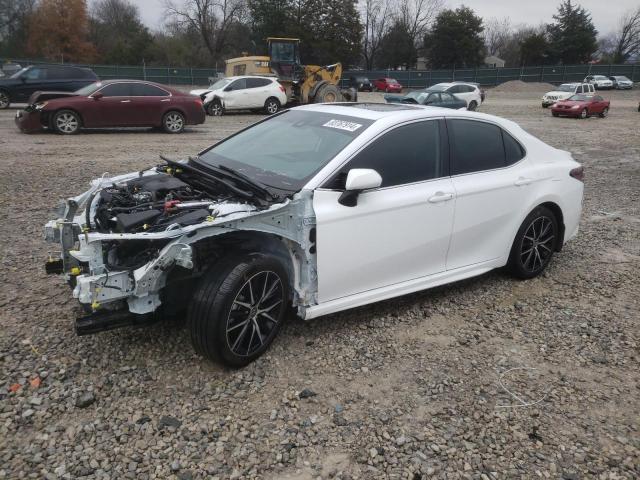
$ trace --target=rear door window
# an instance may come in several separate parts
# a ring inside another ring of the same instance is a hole
[[[238,79],[233,82],[230,86],[233,91],[246,89],[247,87],[246,83],[246,79]]]
[[[505,167],[505,150],[502,137],[502,130],[497,125],[471,120],[454,119],[447,121],[452,156],[451,175],[457,175]]]
[[[259,78],[250,78],[246,79],[246,88],[255,88],[262,87],[266,86],[271,83],[271,81],[267,79]]]
[[[169,94],[164,90],[153,85],[137,83],[133,83],[131,86],[131,96],[168,96]]]
[[[44,80],[48,78],[46,69],[35,67],[37,68],[32,68],[26,71],[21,77],[28,80]]]

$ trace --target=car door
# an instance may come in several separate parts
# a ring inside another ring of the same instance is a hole
[[[440,93],[430,93],[427,98],[424,102],[423,104],[429,106],[441,106],[441,97]]]
[[[225,93],[224,98],[225,108],[230,109],[246,108],[248,104],[246,88],[246,79],[242,78],[234,81],[224,89]]]
[[[15,102],[26,102],[34,92],[44,90],[49,90],[47,83],[47,69],[44,67],[31,67],[21,74],[20,79],[21,83],[15,87]]]
[[[134,104],[131,97],[131,82],[117,82],[108,84],[92,94],[91,98],[96,99],[92,102],[88,102],[86,109],[87,111],[83,116],[85,126],[106,127],[129,126],[135,126],[136,113]],[[100,99],[96,94],[101,94]]]
[[[447,108],[458,109],[466,107],[466,102],[463,100],[457,98],[447,92],[441,92],[441,102],[442,102],[440,106]]]
[[[591,112],[594,113],[602,113],[606,105],[606,104],[603,98],[599,95],[595,95],[593,98],[593,104],[592,102]]]
[[[447,145],[443,120],[433,119],[405,124],[386,131],[358,152],[314,192],[313,207],[316,215],[318,268],[318,300],[324,302],[424,277],[444,271],[453,218],[455,199],[452,182],[446,170]],[[382,187],[360,193],[355,206],[345,206],[339,203],[348,171],[354,168],[372,168],[382,176]]]
[[[523,210],[531,203],[533,191],[531,184],[536,181],[534,168],[525,157],[525,150],[513,137],[497,125],[484,121],[464,119],[446,119],[451,149],[451,174],[456,196],[455,218],[446,268],[451,270],[494,260],[508,255],[515,230],[526,214]]]
[[[246,107],[253,108],[260,108],[264,107],[266,99],[268,98],[269,94],[267,90],[267,85],[271,82],[262,78],[246,78]]]
[[[161,123],[163,114],[171,102],[171,97],[168,91],[154,85],[140,82],[141,83],[131,83],[131,104],[133,116],[132,121],[135,125],[146,126],[160,125]]]

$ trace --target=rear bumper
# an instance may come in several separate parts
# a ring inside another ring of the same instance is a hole
[[[43,126],[41,120],[41,113],[38,111],[34,111],[18,110],[14,119],[16,126],[24,133],[31,133],[43,130]]]

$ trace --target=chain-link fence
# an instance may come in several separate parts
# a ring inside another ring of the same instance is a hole
[[[405,70],[401,71],[391,70],[348,70],[343,72],[342,79],[343,86],[347,84],[350,77],[366,77],[372,80],[383,77],[391,77],[397,79],[405,88],[423,88],[440,82],[455,81],[477,82],[485,86],[494,86],[510,80],[521,80],[527,82],[545,82],[557,84],[568,82],[582,81],[586,75],[595,74],[610,76],[625,76],[636,82],[640,82],[640,65],[601,65],[583,64],[585,65],[535,66],[512,68],[483,68],[436,70]],[[224,74],[221,69],[211,68],[167,67],[138,65],[138,66],[111,65],[81,65],[92,69],[102,79],[136,79],[147,80],[170,85],[208,85],[210,80]],[[25,66],[36,64],[51,63],[40,60],[20,59],[0,59],[0,66],[8,62]]]

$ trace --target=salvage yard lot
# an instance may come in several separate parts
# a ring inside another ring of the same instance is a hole
[[[44,274],[43,262],[49,252],[42,238],[42,227],[59,198],[83,192],[92,177],[141,169],[157,162],[159,153],[181,159],[260,119],[261,115],[241,114],[212,118],[178,136],[146,131],[95,132],[66,137],[45,133],[23,136],[13,125],[14,109],[0,111],[0,225],[3,236],[0,269],[0,478],[398,478],[636,478],[640,477],[640,117],[637,91],[603,93],[611,102],[610,117],[584,120],[554,118],[539,106],[542,92],[490,92],[480,111],[510,118],[547,143],[570,151],[586,168],[584,211],[578,237],[569,243],[541,277],[525,282],[515,281],[501,272],[314,320],[289,322],[266,355],[242,370],[225,370],[194,355],[187,332],[174,323],[159,324],[144,330],[121,330],[78,339],[72,327],[77,308],[62,280]],[[503,385],[532,406],[523,407],[499,385],[500,374]],[[381,101],[379,94],[361,94],[361,100]]]

